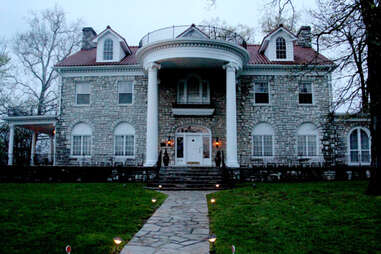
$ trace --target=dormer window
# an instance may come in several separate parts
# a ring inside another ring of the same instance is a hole
[[[282,37],[278,37],[276,40],[276,58],[279,59],[286,59],[286,42],[284,38]]]
[[[106,60],[112,60],[113,58],[113,41],[110,39],[106,39],[104,42],[104,46],[103,59]]]

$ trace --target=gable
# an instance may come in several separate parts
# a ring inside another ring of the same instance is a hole
[[[193,25],[187,29],[176,37],[177,38],[186,38],[203,39],[209,39],[209,36]]]

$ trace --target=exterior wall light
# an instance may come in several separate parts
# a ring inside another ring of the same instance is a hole
[[[173,145],[173,141],[172,141],[170,136],[168,136],[167,142],[167,146],[170,147],[174,146]]]
[[[215,142],[215,147],[218,149],[221,145],[221,140],[220,142],[219,137],[216,137]]]

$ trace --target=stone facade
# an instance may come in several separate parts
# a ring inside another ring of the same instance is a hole
[[[138,165],[142,165],[145,146],[146,123],[147,109],[146,105],[147,81],[146,77],[142,76],[95,76],[91,77],[71,77],[63,78],[61,89],[61,114],[56,129],[56,165],[64,164],[77,165],[82,163],[97,164],[104,162],[109,162],[113,156],[114,146],[113,130],[120,123],[125,122],[134,127],[136,133],[135,138],[135,158],[128,161],[129,164]],[[70,158],[71,148],[71,131],[74,126],[81,121],[90,125],[92,129],[91,158],[80,159]],[[127,81],[125,80],[133,81],[134,89],[133,103],[130,105],[118,105],[118,91],[117,87],[118,81]],[[90,105],[76,105],[75,100],[76,99],[75,86],[77,82],[86,82],[90,83]]]

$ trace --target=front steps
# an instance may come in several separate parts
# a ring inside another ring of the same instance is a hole
[[[148,184],[148,187],[152,189],[171,190],[216,190],[225,188],[226,186],[223,185],[223,176],[221,168],[207,167],[162,167],[159,172],[158,178],[152,182]],[[216,184],[219,184],[219,187],[216,187]],[[162,187],[158,188],[160,184]]]

